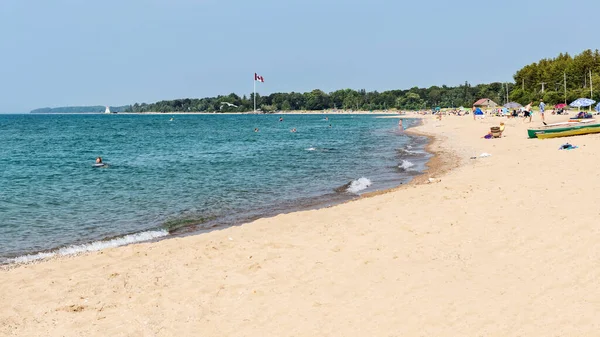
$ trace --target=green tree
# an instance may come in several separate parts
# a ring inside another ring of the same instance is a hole
[[[329,101],[327,94],[320,90],[316,89],[306,94],[306,110],[321,110],[325,109],[329,107],[328,101]]]
[[[397,100],[397,107],[401,109],[417,110],[425,107],[425,101],[421,98],[419,94],[413,92],[409,92],[403,97],[399,97]]]

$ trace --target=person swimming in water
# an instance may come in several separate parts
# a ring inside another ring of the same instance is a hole
[[[94,167],[100,167],[104,168],[109,166],[107,164],[103,162],[102,157],[97,157],[93,166]]]
[[[255,127],[254,132],[259,132],[259,130],[260,129],[256,128]]]
[[[293,128],[293,130],[292,128],[290,132],[295,133],[297,132],[296,128]]]
[[[283,117],[280,117],[279,120],[279,122],[283,122]]]

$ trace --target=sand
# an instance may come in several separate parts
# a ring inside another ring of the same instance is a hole
[[[281,215],[201,235],[133,245],[75,257],[65,258],[0,271],[0,336],[589,336],[600,335],[600,220],[596,198],[600,190],[599,151],[600,135],[528,141],[522,120],[508,119],[504,138],[488,140],[479,138],[503,119],[495,118],[473,121],[472,117],[450,117],[437,121],[430,118],[417,131],[435,136],[436,141],[430,148],[440,154],[432,164],[432,170],[416,183],[389,192],[328,208]],[[571,151],[557,150],[567,140],[580,148]],[[484,152],[492,156],[470,160]],[[532,125],[540,125],[537,114]],[[552,115],[553,121],[566,118]]]

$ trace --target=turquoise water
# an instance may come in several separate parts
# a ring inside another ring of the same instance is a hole
[[[409,136],[399,130],[397,119],[382,119],[369,115],[330,115],[327,121],[323,115],[285,115],[282,123],[277,115],[175,115],[171,122],[171,115],[0,115],[0,258],[0,262],[10,262],[15,257],[62,248],[63,253],[90,250],[169,235],[193,233],[215,227],[237,224],[246,220],[302,208],[316,207],[350,199],[363,192],[392,187],[408,181],[424,166],[427,156],[422,150],[426,140],[420,137]],[[92,168],[96,156],[102,156],[107,168]],[[414,121],[404,120],[405,128]]]

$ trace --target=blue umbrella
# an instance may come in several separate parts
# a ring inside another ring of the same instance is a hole
[[[600,102],[597,106],[596,104],[595,110],[598,112],[600,112]]]
[[[593,100],[585,98],[580,98],[570,103],[570,106],[575,107],[585,107],[590,106],[595,103],[597,102]]]

